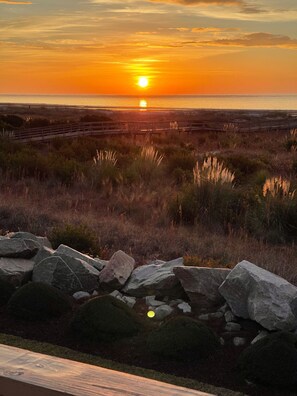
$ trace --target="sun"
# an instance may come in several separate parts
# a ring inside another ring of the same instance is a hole
[[[138,78],[138,86],[142,88],[144,88],[148,87],[149,83],[149,81],[147,77],[143,76],[142,76]]]

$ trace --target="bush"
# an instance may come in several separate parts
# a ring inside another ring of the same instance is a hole
[[[76,225],[68,224],[54,228],[49,236],[49,239],[52,245],[55,250],[61,243],[81,252],[94,254],[98,254],[100,250],[98,246],[98,240],[96,235],[93,230],[84,225]]]
[[[26,284],[17,290],[10,299],[8,303],[8,310],[10,314],[18,318],[29,320],[40,320],[54,317],[58,317],[70,310],[71,306],[69,299],[59,290],[47,284],[38,282],[31,282]]]
[[[167,164],[167,168],[169,173],[171,173],[176,169],[181,169],[185,171],[189,169],[191,172],[195,165],[196,161],[195,157],[191,154],[182,152],[180,153],[175,153],[169,157],[168,156]]]
[[[9,300],[15,291],[15,287],[4,279],[0,278],[0,306],[6,305],[6,304]]]
[[[269,335],[250,346],[240,355],[238,366],[244,377],[246,379],[268,385],[277,386],[288,386],[297,385],[297,338],[294,334],[287,332],[278,332]]]
[[[143,328],[143,324],[135,312],[124,303],[109,295],[94,298],[80,307],[75,316],[72,322],[72,328],[79,336],[89,338],[95,341],[110,341],[121,338],[132,336],[139,332]]]
[[[217,336],[205,325],[189,317],[176,317],[170,319],[162,324],[159,328],[151,333],[148,339],[148,347],[154,354],[177,360],[189,360],[205,358],[213,353],[219,347],[219,341]]]

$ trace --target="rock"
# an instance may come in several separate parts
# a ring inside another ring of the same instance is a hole
[[[230,310],[230,309],[227,303],[226,303],[218,309],[218,311],[223,312],[225,314],[226,312]]]
[[[35,236],[34,234],[27,232],[12,232],[6,235],[13,240],[14,238],[21,239],[29,239],[39,243],[40,247],[46,247],[52,249],[52,246],[50,242],[47,237]]]
[[[220,337],[219,340],[221,346],[224,346],[225,345],[225,341],[223,337]]]
[[[224,282],[220,287],[219,291],[226,300],[234,315],[244,318],[254,320],[268,330],[294,330],[297,326],[297,288],[282,278],[247,261],[242,261],[231,271]]]
[[[188,303],[184,302],[181,303],[176,306],[181,310],[182,310],[183,313],[191,313],[192,310],[190,305]]]
[[[72,248],[62,244],[56,249],[56,254],[64,254],[67,256],[74,257],[72,258],[77,258],[86,262],[94,267],[99,271],[100,271],[105,267],[106,263],[109,263],[103,260],[97,259],[95,259]]]
[[[121,300],[131,308],[133,308],[136,303],[136,299],[135,297],[127,296],[124,295],[121,299]]]
[[[207,321],[210,319],[209,314],[202,314],[198,316],[199,321],[200,320]]]
[[[38,251],[40,247],[39,243],[35,241],[30,239],[10,238],[0,239],[0,257],[15,258],[21,258],[28,259],[33,257]]]
[[[122,297],[122,292],[121,294],[118,290],[114,290],[114,291],[110,293],[110,295],[116,298],[121,299]]]
[[[28,260],[15,258],[0,258],[0,277],[17,287],[27,282],[31,279],[34,265],[34,263],[32,260]]]
[[[269,334],[267,331],[263,330],[264,331],[260,331],[258,335],[251,341],[251,344],[253,344],[260,340],[261,339],[265,337]]]
[[[97,290],[94,290],[91,296],[93,297],[97,297],[99,294]]]
[[[169,305],[173,307],[178,305],[179,304],[185,303],[184,302],[184,300],[180,299],[176,299],[169,301]]]
[[[79,292],[74,293],[72,297],[77,301],[86,300],[87,300],[91,297],[90,293],[82,291],[77,291]]]
[[[173,272],[173,268],[179,266],[183,266],[183,258],[179,258],[168,262],[164,264],[153,264],[141,266],[137,268],[133,271],[129,280],[123,289],[124,292],[135,297],[142,297],[150,295],[155,295],[159,297],[170,296],[177,297],[183,294],[182,288],[177,278]]]
[[[241,325],[237,323],[232,322],[228,322],[225,327],[225,330],[231,332],[236,332],[241,330]]]
[[[163,301],[161,301],[155,300],[155,296],[148,296],[146,297],[145,298],[146,305],[153,307],[156,307],[167,304]]]
[[[123,287],[130,276],[135,266],[135,260],[130,256],[123,252],[124,251],[119,250],[113,255],[108,263],[105,267],[100,273],[99,278],[100,286],[105,289],[120,289]]]
[[[180,281],[182,286],[192,303],[199,304],[199,306],[209,306],[222,304],[224,301],[218,290],[220,285],[221,285],[231,270],[222,268],[189,267],[186,266],[182,267],[178,267],[174,269],[174,273]]]
[[[234,347],[235,346],[237,347],[242,346],[246,344],[246,339],[242,337],[235,337],[233,340]]]
[[[78,291],[82,291],[93,292],[93,290],[98,289],[98,279],[99,271],[84,261],[79,259],[61,254],[57,255],[55,254],[41,261],[37,264],[34,265],[32,281],[47,283],[71,295]]]
[[[53,255],[55,252],[54,250],[44,246],[38,252],[32,259],[35,263],[36,264],[37,264],[41,261]]]
[[[207,320],[220,319],[224,316],[223,313],[218,311],[218,312],[211,313],[205,314],[200,315],[198,318],[202,320]]]
[[[232,322],[236,321],[236,319],[233,313],[231,312],[233,311],[227,311],[226,313],[225,311],[224,318],[225,316],[225,320],[228,324],[228,322]]]
[[[166,318],[168,316],[173,312],[173,308],[168,305],[163,305],[158,307],[154,310],[155,314],[155,318],[158,320],[162,320]]]

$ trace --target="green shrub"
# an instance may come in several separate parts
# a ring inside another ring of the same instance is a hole
[[[294,334],[287,332],[278,332],[269,335],[250,346],[240,355],[238,366],[244,377],[249,380],[273,386],[290,386],[297,385],[297,338]]]
[[[11,297],[15,291],[15,287],[4,279],[0,278],[0,306],[6,305],[6,304]]]
[[[123,302],[109,295],[97,297],[87,302],[79,308],[72,322],[72,328],[79,336],[89,338],[95,341],[110,341],[121,338],[132,336],[139,332],[143,327],[143,325],[136,313]]]
[[[26,284],[17,290],[10,299],[8,303],[8,310],[11,315],[26,320],[40,320],[54,317],[58,317],[70,310],[71,306],[69,299],[59,290],[47,284],[38,282],[31,282]]]
[[[148,347],[154,354],[177,360],[200,359],[205,358],[215,352],[219,345],[218,337],[205,325],[189,317],[174,317],[165,322],[156,330],[149,335],[148,342]]]
[[[195,165],[196,161],[195,157],[193,155],[186,152],[178,152],[168,157],[167,162],[167,169],[169,173],[173,172],[176,169],[188,170],[192,171]]]
[[[80,225],[66,224],[66,225],[55,227],[49,235],[49,239],[52,245],[55,250],[61,243],[81,252],[94,254],[98,254],[100,250],[98,246],[98,240],[96,235],[93,230],[84,225]]]
[[[235,172],[235,177],[236,181],[242,183],[246,182],[247,178],[259,171],[263,170],[267,170],[268,165],[260,159],[248,158],[244,156],[240,155],[235,155],[224,158],[224,162],[226,163],[227,167],[231,170]]]

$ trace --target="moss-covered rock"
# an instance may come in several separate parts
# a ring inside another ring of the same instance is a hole
[[[125,337],[132,336],[140,331],[143,327],[144,323],[133,310],[124,303],[113,297],[113,296],[108,295],[97,297],[87,302],[79,308],[72,322],[72,328],[75,333],[82,337],[86,337],[96,341],[108,341]]]
[[[0,279],[0,306],[6,305],[9,300],[15,291],[15,287],[13,285],[1,278]]]
[[[148,347],[154,354],[177,360],[198,359],[205,358],[213,353],[219,345],[219,340],[212,330],[205,325],[189,317],[176,317],[170,319],[162,324],[158,329],[151,333],[148,339]]]
[[[246,379],[263,384],[277,386],[292,386],[297,385],[297,336],[288,332],[278,332],[269,335],[261,339],[243,351],[239,358],[238,367]]]
[[[20,288],[13,294],[8,303],[8,310],[10,314],[16,317],[27,320],[40,320],[54,317],[58,317],[65,313],[71,309],[71,302],[67,296],[57,289],[47,284],[36,282],[30,282]]]

